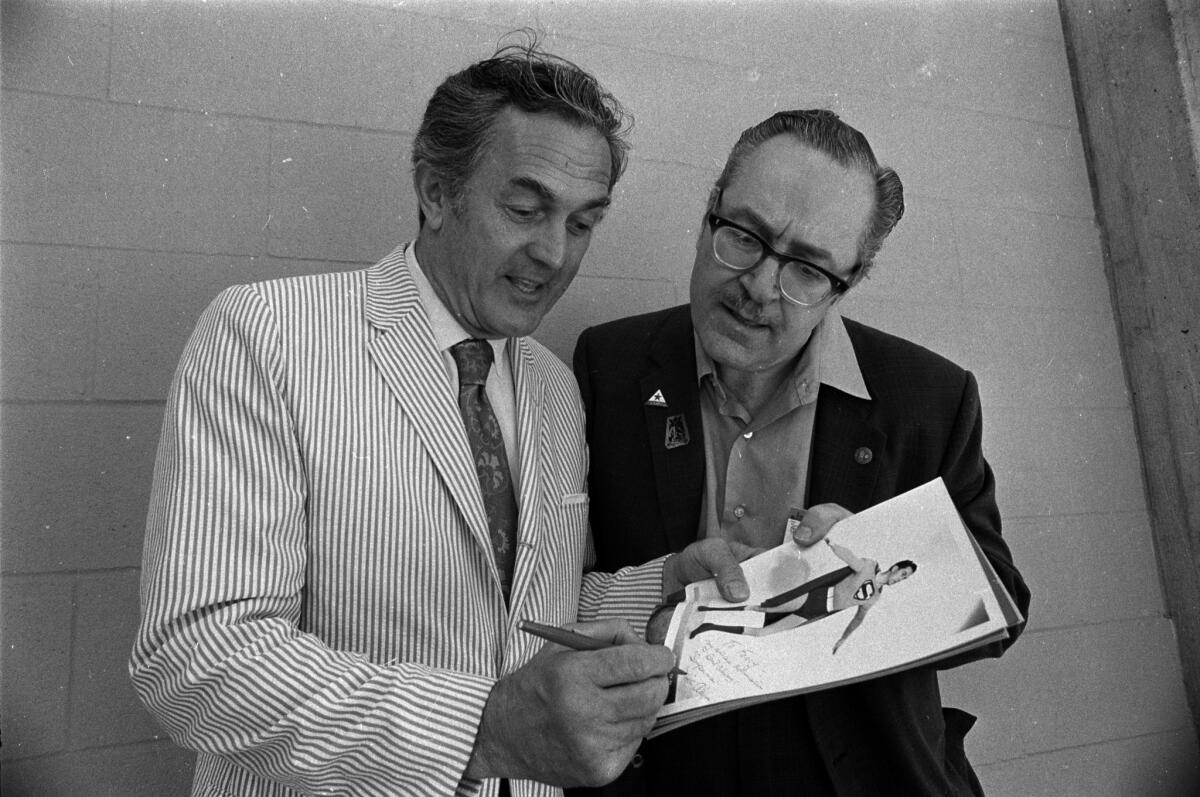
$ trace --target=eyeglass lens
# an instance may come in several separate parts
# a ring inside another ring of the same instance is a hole
[[[825,299],[833,290],[833,285],[827,276],[803,261],[793,260],[784,263],[779,272],[779,286],[782,293],[794,302],[807,305],[815,304]],[[764,258],[764,248],[760,241],[744,232],[731,227],[719,227],[713,234],[713,247],[715,256],[726,266],[739,270],[745,270],[756,267]]]

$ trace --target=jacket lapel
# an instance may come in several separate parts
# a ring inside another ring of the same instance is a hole
[[[525,338],[514,338],[507,341],[515,391],[520,479],[518,542],[515,570],[510,598],[510,614],[515,617],[521,616],[520,608],[527,595],[534,575],[537,571],[538,559],[541,548],[543,487],[545,480],[542,473],[544,464],[551,458],[543,408],[545,387],[544,381],[533,361],[532,347]]]
[[[456,503],[476,541],[493,561],[485,511],[471,453],[457,405],[451,398],[451,387],[426,314],[404,259],[402,245],[367,272],[366,319],[376,333],[369,345],[370,357],[390,390],[412,422],[452,499]]]
[[[821,385],[813,433],[807,501],[809,506],[821,503],[836,503],[856,513],[872,505],[875,485],[878,478],[888,436],[869,421],[871,402],[851,396],[827,385]]]
[[[698,385],[696,377],[693,335],[688,307],[684,307],[668,316],[650,346],[650,365],[640,382],[646,431],[653,462],[659,509],[668,544],[672,551],[679,551],[697,538],[699,511],[705,480],[705,451]]]

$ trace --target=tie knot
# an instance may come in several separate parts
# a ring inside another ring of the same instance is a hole
[[[476,339],[468,339],[452,346],[450,351],[455,361],[458,371],[460,385],[484,385],[494,357],[493,348],[488,340]]]

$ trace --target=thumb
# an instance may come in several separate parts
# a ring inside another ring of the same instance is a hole
[[[816,505],[805,511],[800,521],[800,525],[793,534],[793,541],[802,547],[807,547],[824,538],[837,522],[854,514],[838,504],[830,503]]]
[[[664,594],[671,594],[674,590],[698,580],[714,577],[723,599],[735,602],[745,600],[749,595],[749,589],[739,564],[739,558],[726,540],[710,538],[692,543],[678,554],[669,558],[664,573]]]
[[[749,598],[749,588],[741,568],[739,561],[747,556],[746,550],[754,551],[748,546],[720,541],[721,544],[711,546],[703,551],[705,558],[704,563],[715,579],[722,598],[733,603]]]

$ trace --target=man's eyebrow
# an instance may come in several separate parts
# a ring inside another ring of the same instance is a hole
[[[820,247],[811,244],[805,241],[792,242],[783,250],[784,254],[795,255],[797,259],[832,261],[832,253]],[[735,209],[747,218],[753,230],[759,234],[768,244],[774,247],[775,234],[766,220],[751,208],[736,208]]]
[[[542,182],[530,177],[515,177],[510,182],[511,186],[531,191],[546,203],[555,203],[559,201],[558,195]],[[611,195],[606,195],[586,204],[582,210],[588,210],[598,208],[607,208],[611,203]]]

